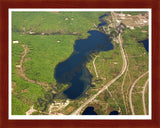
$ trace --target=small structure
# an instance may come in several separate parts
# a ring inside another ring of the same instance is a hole
[[[16,65],[17,68],[21,68],[21,65]]]
[[[58,40],[57,40],[58,43],[62,41]]]
[[[19,43],[19,41],[13,41],[13,44],[15,44]]]
[[[133,26],[129,26],[131,27],[129,28],[133,30],[135,28]]]
[[[120,24],[120,20],[116,20],[118,24],[119,22]]]
[[[143,20],[144,24],[145,23],[149,22],[147,20]]]
[[[36,33],[31,31],[28,33],[31,34],[31,35]]]

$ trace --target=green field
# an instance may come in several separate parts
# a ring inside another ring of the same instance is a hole
[[[45,33],[52,34],[56,33],[63,34],[73,34],[73,32],[77,32],[77,34],[86,34],[86,32],[90,29],[94,27],[94,23],[98,25],[99,21],[98,17],[104,14],[104,12],[13,12],[12,17],[12,31],[14,32],[27,33],[30,31],[38,33]]]
[[[30,106],[33,105],[37,108],[39,105],[40,110],[43,110],[44,106],[49,104],[49,100],[47,101],[44,97],[49,92],[54,91],[54,93],[60,92],[68,86],[66,85],[61,85],[61,89],[58,84],[58,87],[54,75],[54,71],[55,67],[58,63],[63,61],[69,57],[72,53],[74,44],[76,39],[86,38],[89,34],[86,32],[92,29],[96,29],[94,24],[98,25],[99,21],[98,17],[105,13],[103,12],[12,12],[12,41],[19,41],[18,45],[12,43],[12,115],[24,115],[27,110],[29,110]],[[15,66],[19,65],[25,50],[24,45],[28,50],[23,60],[22,68],[25,75],[30,81],[25,80],[22,73],[20,68]],[[49,87],[47,86],[39,85],[42,83],[49,85]],[[39,98],[44,103],[41,106]]]

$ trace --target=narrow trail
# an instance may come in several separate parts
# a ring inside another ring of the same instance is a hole
[[[97,56],[96,56],[93,61],[93,65],[95,70],[96,76],[98,79],[98,75],[95,64],[95,59],[96,61]]]
[[[126,58],[128,66],[127,67],[128,71],[127,69],[128,76],[130,81],[129,84],[130,86],[128,86],[126,94],[126,103],[127,107],[126,105],[128,111],[126,112],[129,113],[130,113],[130,109],[128,108],[130,108],[129,103],[129,90],[131,86],[132,83],[133,83],[132,80],[130,72],[129,68],[128,70],[130,64],[129,62],[129,58],[127,52],[125,52],[126,54]]]
[[[22,78],[31,83],[35,83],[38,84],[44,88],[47,89],[47,87],[52,86],[46,83],[40,82],[33,80],[32,80],[27,77],[26,76],[24,71],[23,66],[24,59],[27,54],[27,53],[29,50],[27,46],[23,44],[22,46],[24,49],[24,51],[21,58],[20,63],[20,73],[19,73]]]
[[[146,75],[149,71],[148,71],[144,73],[135,80],[131,87],[129,95],[130,108],[131,108],[132,115],[135,115],[134,108],[132,102],[132,92],[135,85],[140,79]]]
[[[126,71],[124,75],[121,87],[121,89],[123,100],[125,106],[126,114],[128,114],[128,112],[125,100],[124,91],[124,84],[128,71],[128,64],[126,70]],[[127,54],[125,50],[124,48],[125,54],[127,56]],[[127,59],[127,58],[126,56],[126,61]],[[129,62],[127,62],[127,63],[128,63]]]
[[[145,91],[149,81],[149,78],[145,83],[143,88],[142,95],[143,105],[144,115],[147,115],[146,107],[145,100]]]

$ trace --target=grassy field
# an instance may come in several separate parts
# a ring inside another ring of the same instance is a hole
[[[99,21],[98,17],[104,14],[104,12],[13,12],[12,17],[12,25],[13,29],[11,29],[15,32],[27,33],[30,31],[38,33],[52,33],[73,34],[71,33],[76,32],[79,34],[84,34],[90,29],[94,27],[94,23],[98,25]]]
[[[12,12],[12,41],[19,41],[19,44],[12,44],[12,115],[24,115],[27,110],[28,110],[32,104],[37,109],[41,111],[46,111],[49,103],[54,101],[49,98],[55,95],[50,91],[54,90],[54,93],[57,93],[65,89],[68,85],[62,85],[60,89],[54,77],[54,69],[56,65],[60,62],[65,60],[72,54],[73,50],[73,46],[76,39],[86,38],[89,34],[86,32],[92,29],[97,29],[94,24],[98,25],[99,21],[98,17],[104,14],[104,12]],[[24,79],[23,75],[19,66],[21,61],[23,61],[22,66],[23,71],[25,75],[29,80],[28,81]],[[51,88],[46,89],[40,84],[43,83],[48,84]],[[28,48],[27,52],[23,60],[22,57],[24,54],[25,48]],[[50,95],[46,95],[49,93]]]
[[[77,38],[77,36],[71,35],[53,35],[49,36],[31,35],[20,35],[17,34],[13,35],[13,40],[19,40],[20,44],[14,44],[20,46],[23,44],[27,45],[29,49],[29,51],[25,57],[25,58],[27,61],[22,64],[24,64],[26,76],[31,79],[34,80],[51,84],[52,84],[53,81],[55,83],[56,81],[53,76],[54,74],[54,69],[57,64],[62,61],[69,57],[73,51],[73,48],[74,42]],[[59,40],[61,40],[60,42],[56,42]]]

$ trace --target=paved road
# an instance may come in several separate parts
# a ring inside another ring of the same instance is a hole
[[[146,107],[145,100],[145,91],[149,81],[149,79],[145,82],[142,94],[143,105],[144,115],[147,115]]]
[[[132,113],[132,115],[135,115],[134,108],[132,102],[132,92],[135,85],[140,79],[146,75],[149,71],[148,71],[144,73],[136,79],[132,85],[130,90],[129,97],[130,106]]]

